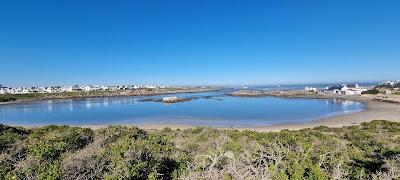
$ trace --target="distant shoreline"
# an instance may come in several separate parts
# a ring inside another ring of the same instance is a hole
[[[91,94],[87,95],[82,94],[85,92],[73,93],[72,95],[66,96],[65,97],[65,93],[57,93],[46,96],[46,94],[40,94],[45,96],[44,97],[36,98],[35,97],[23,99],[15,100],[17,101],[0,102],[0,106],[3,105],[16,104],[20,104],[49,100],[57,100],[74,99],[74,100],[91,98],[112,97],[127,97],[146,96],[165,95],[183,93],[195,93],[206,92],[217,91],[220,89],[216,88],[195,88],[191,89],[187,89],[185,90],[183,89],[179,90],[165,91],[151,92],[153,91],[144,91],[139,92],[133,91],[129,91],[101,92],[104,93],[100,95],[96,94],[92,95]]]

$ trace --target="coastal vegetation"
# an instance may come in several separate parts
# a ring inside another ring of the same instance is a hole
[[[183,93],[200,92],[216,90],[217,89],[211,88],[184,87],[169,87],[161,89],[157,88],[156,89],[150,88],[143,88],[132,90],[127,90],[105,91],[104,90],[90,91],[64,92],[60,93],[37,93],[15,94],[0,94],[0,102],[20,102],[40,100],[55,99],[69,99],[80,98],[101,97],[124,96],[143,96],[164,94],[179,93]]]
[[[394,85],[380,85],[376,86],[372,89],[365,92],[363,93],[368,94],[388,94],[387,92],[391,92],[389,94],[398,95],[400,95],[400,89],[399,91],[400,85],[400,84],[396,84]]]
[[[0,179],[394,179],[400,177],[400,122],[374,121],[356,126],[337,128],[320,127],[293,131],[285,130],[278,132],[258,132],[254,131],[222,130],[201,127],[183,130],[173,130],[169,128],[162,130],[145,130],[134,127],[118,126],[112,126],[95,130],[87,128],[60,126],[48,126],[32,129],[0,125]]]
[[[363,94],[378,94],[381,92],[377,89],[370,89],[372,90],[368,90],[364,92],[361,93]]]
[[[26,99],[30,99],[35,98],[36,95],[34,94],[0,94],[0,102],[9,102],[19,100]]]
[[[0,102],[5,102],[14,101],[17,99],[13,97],[0,97]]]

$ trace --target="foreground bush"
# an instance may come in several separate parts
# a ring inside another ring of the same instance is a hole
[[[270,132],[266,133],[250,131],[224,130],[218,130],[207,128],[197,128],[185,130],[172,130],[168,128],[161,131],[147,131],[133,127],[116,126],[95,130],[62,126],[50,126],[34,129],[19,128],[0,125],[0,179],[395,179],[400,177],[400,123],[385,121],[374,121],[363,125],[340,128],[321,127],[296,131]]]

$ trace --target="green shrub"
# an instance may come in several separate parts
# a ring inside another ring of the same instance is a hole
[[[378,94],[381,92],[377,89],[372,89],[370,90],[368,90],[361,93],[363,94]]]
[[[14,101],[18,99],[14,97],[13,97],[0,97],[0,102],[5,102]]]
[[[26,138],[29,134],[30,132],[31,131],[26,129],[15,127],[6,126],[1,124],[0,124],[0,150],[1,152],[9,148],[15,143],[21,140]]]
[[[389,169],[400,169],[400,160],[400,123],[387,121],[373,121],[362,125],[339,128],[320,127],[295,131],[263,132],[228,130],[219,130],[208,128],[198,128],[179,131],[167,128],[160,131],[147,131],[135,127],[113,126],[96,130],[63,126],[50,126],[34,129],[17,128],[0,125],[0,140],[2,153],[0,157],[0,179],[73,179],[86,177],[94,179],[234,179],[241,177],[248,179],[370,179],[390,176],[395,179],[398,175]]]

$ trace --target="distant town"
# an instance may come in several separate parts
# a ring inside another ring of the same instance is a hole
[[[388,81],[382,82],[377,85],[373,87],[362,87],[357,84],[351,84],[331,85],[329,86],[324,89],[320,89],[312,87],[305,87],[305,91],[320,93],[329,93],[347,95],[360,95],[364,93],[373,89],[380,88],[384,89],[382,94],[390,94],[393,92],[390,90],[399,91],[400,85],[400,80],[391,80],[393,81]]]
[[[168,88],[167,86],[145,85],[121,85],[115,86],[99,85],[95,86],[91,85],[85,85],[79,86],[81,85],[67,86],[48,86],[18,87],[9,87],[2,85],[0,85],[0,94],[19,94],[40,93],[53,93],[74,92],[80,92],[101,91],[111,91],[128,90],[149,89],[163,89]]]
[[[186,87],[169,86],[147,85],[85,85],[63,86],[25,86],[17,87],[5,86],[0,84],[0,94],[20,94],[43,93],[55,93],[78,92],[106,91],[112,92],[117,91],[143,90],[145,89],[151,90],[159,90],[171,88],[180,88],[184,89]],[[321,93],[329,93],[347,95],[354,95],[361,94],[376,88],[383,88],[383,94],[391,94],[392,91],[398,92],[400,87],[400,80],[393,80],[382,82],[372,87],[363,87],[356,84],[349,84],[331,85],[327,87],[322,89],[308,86],[304,88],[304,91],[310,92]],[[207,88],[205,87],[198,87],[201,88]]]

